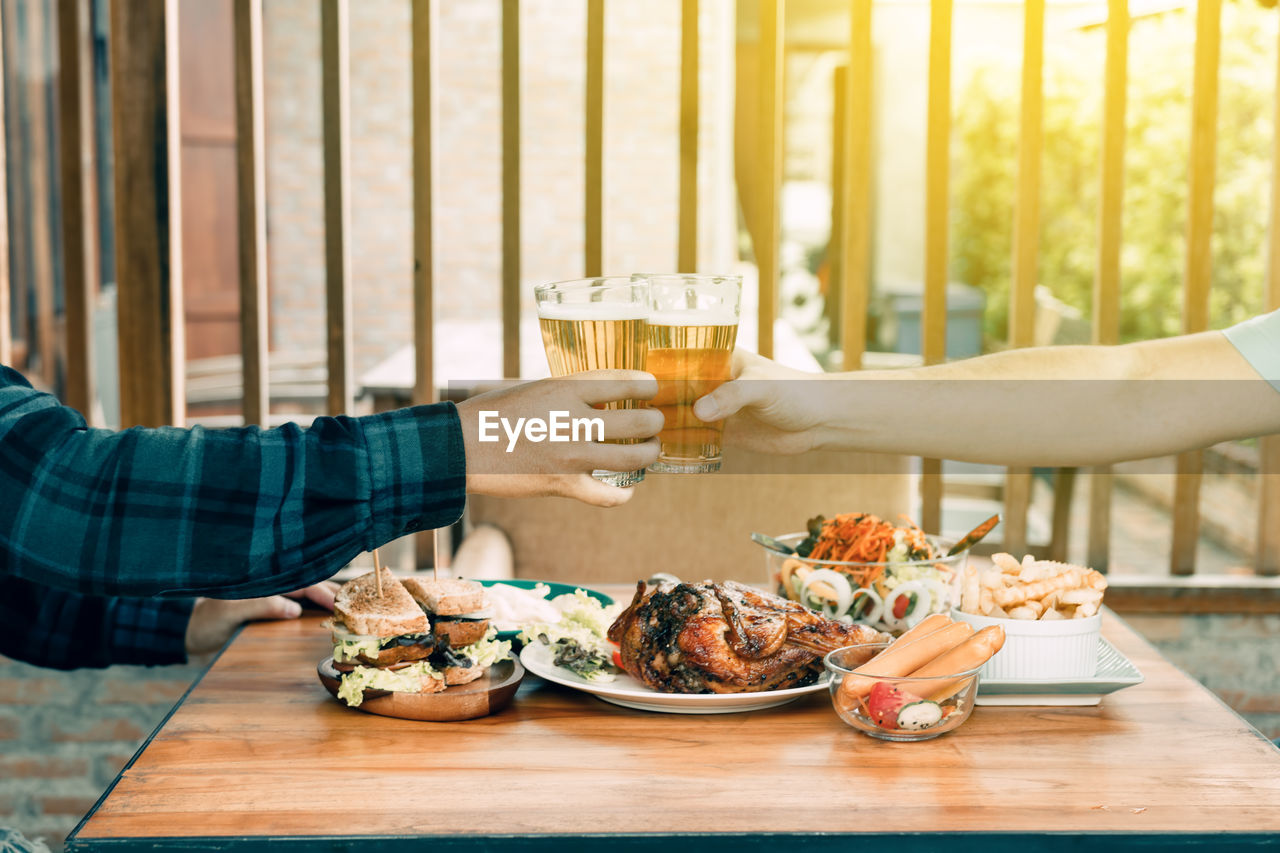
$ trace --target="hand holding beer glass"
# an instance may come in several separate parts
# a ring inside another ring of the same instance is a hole
[[[731,378],[731,364],[739,320],[741,289],[740,276],[686,274],[634,275],[635,281],[647,281],[649,290],[648,353],[647,370],[658,379],[659,391],[649,405],[661,409],[666,421],[660,434],[661,450],[658,460],[649,467],[654,472],[702,473],[720,470],[724,420],[704,423],[693,414],[693,404]]]
[[[557,377],[598,369],[646,370],[647,324],[649,289],[647,279],[622,276],[612,276],[544,284],[534,288],[541,331],[551,373]],[[625,487],[643,481],[644,468],[634,471],[593,471],[594,478],[611,485]],[[633,399],[606,403],[606,409],[637,409],[642,405]],[[616,439],[614,443],[634,443],[634,439]]]

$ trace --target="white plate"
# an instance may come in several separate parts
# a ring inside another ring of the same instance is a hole
[[[668,713],[699,714],[731,713],[765,709],[785,704],[808,694],[827,691],[827,674],[822,674],[817,683],[803,687],[762,692],[729,694],[668,694],[655,691],[625,673],[619,674],[614,681],[604,683],[588,681],[565,669],[554,665],[552,649],[539,643],[526,645],[519,656],[528,671],[548,681],[588,693],[610,703],[633,709]]]

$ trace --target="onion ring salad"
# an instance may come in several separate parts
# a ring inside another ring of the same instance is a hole
[[[926,534],[914,523],[902,516],[902,524],[893,524],[869,513],[847,513],[827,519],[821,516],[808,520],[808,534],[779,537],[778,544],[795,551],[790,556],[775,549],[769,551],[771,579],[777,593],[832,618],[849,623],[859,622],[900,634],[931,614],[948,612],[953,603],[955,579],[966,560],[966,552],[947,557],[945,546]]]

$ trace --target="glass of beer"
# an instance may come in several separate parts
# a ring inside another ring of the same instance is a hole
[[[595,278],[549,283],[534,288],[541,331],[551,373],[560,376],[598,369],[646,370],[646,358],[648,347],[647,324],[649,285],[645,277],[608,276]],[[644,480],[645,470],[633,471],[594,470],[593,477],[616,486],[630,486]],[[641,408],[640,401],[626,400],[603,404],[606,409]],[[620,439],[611,443],[634,443],[634,440]]]
[[[658,460],[649,467],[653,472],[702,473],[720,470],[723,421],[704,423],[693,414],[693,403],[730,379],[732,355],[739,323],[741,276],[686,274],[652,274],[643,276],[649,282],[648,371],[657,378],[660,390],[650,405],[663,411],[666,423],[660,434],[661,450]]]

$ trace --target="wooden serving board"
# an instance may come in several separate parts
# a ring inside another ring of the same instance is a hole
[[[442,692],[423,694],[400,693],[381,690],[366,690],[364,700],[355,710],[387,717],[434,722],[461,721],[487,716],[503,709],[511,702],[526,672],[519,659],[511,658],[494,664],[484,676],[468,684],[451,686]],[[334,698],[346,707],[346,702],[337,699],[340,675],[330,656],[318,664],[317,673],[321,682]]]

